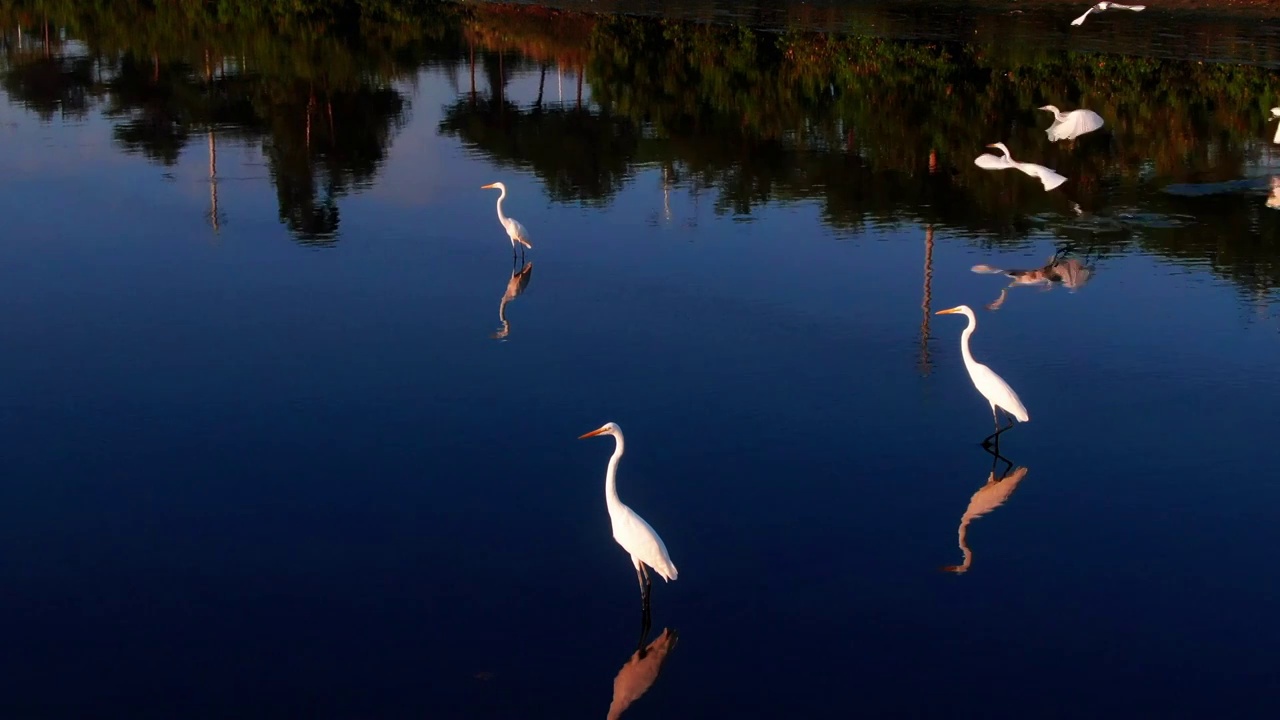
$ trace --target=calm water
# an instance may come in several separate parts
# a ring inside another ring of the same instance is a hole
[[[776,36],[648,20],[546,15],[487,7],[430,15],[411,31],[362,26],[359,38],[278,36],[244,25],[195,43],[174,18],[52,17],[4,15],[0,155],[3,480],[0,484],[0,716],[16,718],[571,718],[604,716],[639,629],[639,595],[626,554],[611,539],[602,486],[611,440],[574,438],[611,420],[627,432],[618,491],[664,538],[681,576],[653,589],[653,636],[670,627],[679,641],[621,677],[642,689],[661,658],[661,676],[625,717],[1261,717],[1276,712],[1277,394],[1280,390],[1280,211],[1266,205],[1280,159],[1264,117],[1276,101],[1266,64],[1227,66],[1087,47],[1025,29],[1009,44],[799,38],[830,56],[792,65]],[[973,352],[1017,388],[1032,418],[1003,437],[999,464],[979,446],[991,420],[959,357],[964,318],[932,314],[963,302],[979,311]],[[522,293],[503,303],[514,267],[486,182],[508,184],[506,207],[533,235]],[[1024,174],[978,170],[971,160],[996,141],[1071,178],[1050,194]],[[1069,146],[1046,141],[1046,103],[1099,110],[1109,125]],[[1074,287],[1008,287],[1008,277],[971,272],[974,265],[1035,270],[1065,247]],[[1171,33],[1161,16],[1107,14],[1088,21],[1090,44],[1124,22]],[[1221,44],[1271,51],[1231,23],[1201,26]],[[983,14],[984,28],[1027,20]]]

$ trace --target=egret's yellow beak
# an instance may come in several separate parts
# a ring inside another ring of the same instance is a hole
[[[997,145],[995,144],[987,144],[986,147],[989,148],[997,148]]]
[[[601,427],[601,428],[587,433],[580,436],[578,439],[584,439],[606,433],[607,431],[607,427]]]
[[[481,189],[490,189],[494,187],[494,184],[489,184],[487,185],[481,186],[480,190]]]
[[[956,307],[948,309],[939,311],[935,314],[939,315],[946,314],[953,314],[959,312],[959,307]]]

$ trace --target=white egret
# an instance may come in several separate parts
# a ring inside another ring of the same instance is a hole
[[[514,256],[516,249],[516,244],[519,243],[526,248],[532,248],[526,228],[517,220],[503,215],[502,203],[508,193],[503,182],[495,182],[481,187],[481,189],[499,189],[501,192],[496,204],[497,216],[510,238]]]
[[[1085,109],[1079,109],[1064,113],[1055,106],[1047,105],[1038,109],[1054,113],[1055,119],[1053,123],[1046,131],[1050,141],[1071,140],[1079,136],[1103,127],[1104,123],[1103,118],[1095,112]]]
[[[961,348],[964,363],[974,385],[989,403],[991,407],[995,424],[995,432],[984,440],[984,447],[994,438],[998,447],[999,435],[1013,426],[1012,419],[1007,427],[1001,428],[998,410],[1004,412],[1021,422],[1029,422],[1029,414],[1015,392],[1004,380],[988,367],[974,360],[970,350],[970,339],[976,327],[977,321],[972,309],[966,305],[960,305],[949,309],[939,311],[935,314],[964,314],[968,319],[968,323],[961,337]]]
[[[1071,22],[1072,27],[1082,25],[1088,15],[1092,12],[1102,12],[1111,9],[1121,9],[1139,12],[1145,9],[1145,5],[1128,5],[1112,2],[1100,2],[1091,7],[1083,14]]]
[[[613,536],[619,545],[629,553],[636,571],[642,594],[642,628],[639,647],[643,647],[650,623],[650,604],[651,581],[648,571],[650,567],[666,581],[676,581],[678,573],[670,558],[665,544],[649,524],[620,500],[616,488],[616,470],[625,449],[625,442],[620,426],[610,422],[597,429],[578,437],[582,439],[602,435],[612,435],[615,439],[615,449],[609,461],[605,484],[606,505],[611,521]]]
[[[1280,107],[1271,108],[1271,116],[1268,120],[1268,122],[1280,118]],[[1278,124],[1276,134],[1273,139],[1274,143],[1280,144],[1280,124]]]
[[[1005,155],[983,154],[977,157],[974,162],[979,167],[985,169],[999,170],[1013,168],[1040,180],[1045,190],[1051,190],[1066,182],[1067,178],[1046,167],[1032,163],[1018,162],[1012,159],[1009,149],[1004,144],[999,142],[987,145],[987,147],[1001,149]]]

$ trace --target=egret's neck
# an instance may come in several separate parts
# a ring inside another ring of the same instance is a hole
[[[961,336],[961,346],[963,359],[966,365],[972,365],[976,363],[971,353],[970,346],[970,338],[976,328],[976,317],[969,315],[967,325]]]
[[[1055,119],[1060,122],[1065,121],[1068,115],[1055,107],[1051,108],[1055,116]]]
[[[500,194],[496,202],[496,208],[498,217],[505,223],[506,217],[503,212],[502,205],[503,200],[505,199],[506,191],[505,186],[500,190]]]
[[[619,463],[625,449],[625,444],[623,436],[620,433],[614,434],[615,440],[615,449],[609,461],[606,478],[605,491],[607,505],[611,507],[622,505],[616,489],[616,474]]]

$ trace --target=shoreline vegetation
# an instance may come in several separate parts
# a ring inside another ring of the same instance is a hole
[[[340,223],[339,199],[372,183],[411,108],[398,86],[430,65],[454,77],[459,89],[438,129],[499,164],[536,173],[555,201],[605,205],[644,168],[660,167],[671,185],[714,192],[717,212],[746,215],[762,203],[815,203],[825,224],[852,232],[867,223],[921,222],[1000,244],[1018,244],[1045,227],[1044,217],[1069,217],[1068,199],[972,169],[972,159],[989,141],[1004,140],[1076,181],[1071,198],[1088,213],[1142,207],[1141,217],[1103,230],[1056,229],[1061,239],[1087,239],[1104,251],[1133,242],[1166,256],[1205,263],[1252,292],[1280,288],[1280,212],[1262,209],[1260,196],[1240,194],[1210,202],[1161,194],[1163,184],[1235,181],[1262,158],[1277,160],[1265,120],[1270,107],[1280,104],[1272,69],[1277,48],[1240,41],[1238,23],[1196,25],[1202,49],[1230,46],[1263,64],[1212,63],[1143,54],[1145,39],[1122,41],[1127,53],[1053,49],[1036,32],[1005,38],[1006,16],[977,16],[963,40],[897,40],[858,32],[762,31],[743,26],[569,10],[528,4],[365,1],[188,3],[172,0],[85,3],[72,0],[0,0],[4,89],[43,118],[96,111],[113,120],[119,147],[171,165],[187,147],[218,139],[261,144],[278,198],[281,219],[300,242],[333,243]],[[515,73],[554,74],[557,68],[582,80],[568,103],[515,104],[504,95]],[[1105,130],[1069,145],[1046,142],[1044,104],[1090,107],[1108,119]],[[869,9],[863,21],[897,27]],[[13,40],[17,26],[30,38],[21,50]],[[1058,4],[1058,0],[1020,0],[1020,6]],[[1188,211],[1201,216],[1194,228],[1183,227]],[[62,34],[86,48],[69,52]]]

